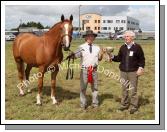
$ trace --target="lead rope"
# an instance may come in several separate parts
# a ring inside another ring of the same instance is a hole
[[[71,79],[73,79],[74,71],[74,69],[70,67],[70,64],[71,58],[72,57],[68,56],[62,61],[68,60],[68,61],[67,69],[66,80]],[[82,49],[77,52],[73,54],[76,54],[80,52],[85,50],[83,49]],[[72,59],[72,64],[74,64],[74,56]],[[70,49],[68,50],[72,52]]]
[[[72,67],[70,65],[71,58],[69,56],[68,60],[67,69],[66,80],[73,79],[74,71]],[[72,64],[74,64],[74,58],[72,58]]]

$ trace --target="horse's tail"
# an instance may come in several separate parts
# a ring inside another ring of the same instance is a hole
[[[13,42],[13,55],[15,59],[19,57],[20,57],[20,52],[19,54],[20,50],[19,52],[20,46],[20,33],[15,39]]]
[[[17,65],[18,75],[21,80],[24,80],[25,76],[25,71],[24,62],[21,57],[19,51],[20,47],[20,43],[19,45],[20,41],[19,36],[17,36],[14,41],[13,44],[13,54],[15,61]]]
[[[25,69],[23,60],[19,59],[16,60],[16,61],[18,73],[18,76],[20,80],[25,80]]]

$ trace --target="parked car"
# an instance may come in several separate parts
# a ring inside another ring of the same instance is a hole
[[[14,40],[16,36],[14,34],[10,33],[6,33],[5,35],[5,39],[6,41],[10,41]]]
[[[116,40],[124,39],[123,38],[123,34],[119,34],[121,35],[116,35]]]
[[[97,39],[109,39],[109,36],[102,34],[97,34],[96,40]]]
[[[136,36],[136,39],[151,40],[154,40],[155,38],[155,31],[142,31],[141,33],[137,32],[135,32]]]

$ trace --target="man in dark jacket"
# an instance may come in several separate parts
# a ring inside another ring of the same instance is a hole
[[[132,106],[130,110],[130,114],[132,114],[138,110],[138,101],[139,101],[137,93],[137,89],[138,77],[143,74],[144,70],[145,63],[145,59],[143,51],[140,45],[135,43],[134,41],[135,35],[135,33],[131,31],[126,31],[124,34],[125,45],[124,43],[120,48],[118,55],[116,57],[115,55],[111,57],[111,60],[116,62],[120,62],[119,69],[120,67],[121,75],[121,79],[122,79],[127,82],[128,81],[129,81],[128,85],[122,84],[122,94],[121,107],[118,109],[122,111],[129,108],[129,101],[128,92],[131,91],[132,95],[131,94],[131,99],[130,103]]]

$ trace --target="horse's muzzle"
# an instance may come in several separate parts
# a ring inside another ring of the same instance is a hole
[[[67,47],[63,46],[65,47],[63,47],[64,51],[68,51],[70,47],[71,46]]]

